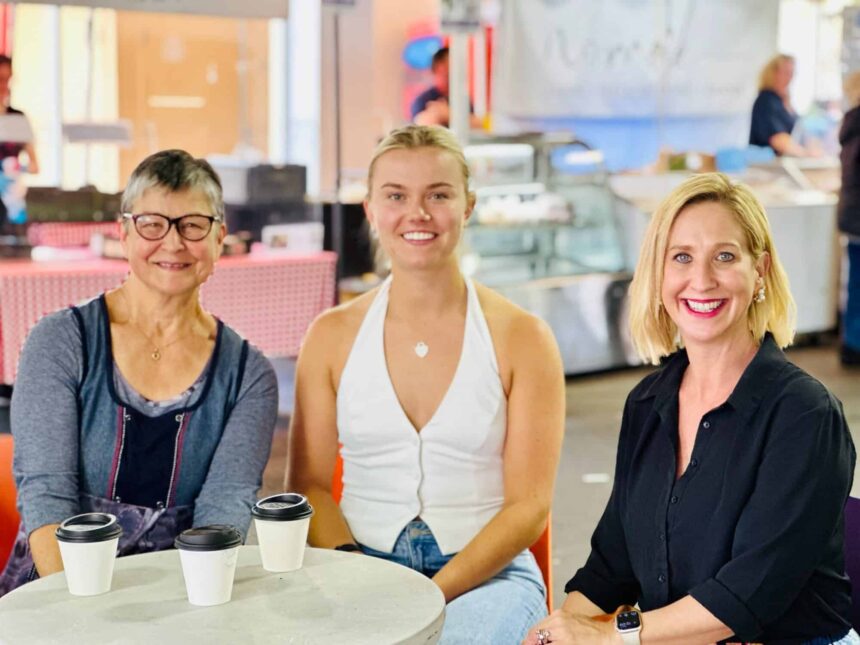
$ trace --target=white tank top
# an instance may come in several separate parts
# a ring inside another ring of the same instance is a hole
[[[343,371],[337,395],[337,422],[344,468],[341,509],[357,542],[390,554],[402,529],[419,515],[431,529],[444,555],[459,552],[499,511],[503,503],[503,474],[502,459],[506,430],[506,401],[492,341],[473,283],[466,278],[468,297],[462,352],[452,382],[430,421],[417,433],[400,404],[388,372],[383,337],[391,277],[380,288],[363,321]],[[420,360],[417,356],[415,368],[420,369]]]

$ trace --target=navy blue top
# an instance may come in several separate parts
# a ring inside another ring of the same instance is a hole
[[[413,101],[411,107],[411,118],[413,119],[421,112],[425,109],[428,102],[442,99],[447,100],[448,96],[444,94],[435,86],[431,86],[416,97]]]
[[[794,114],[787,109],[781,97],[771,90],[762,90],[754,102],[752,113],[749,143],[757,146],[770,147],[770,138],[775,135],[781,133],[791,134],[797,118]]]
[[[669,358],[663,367],[645,378],[628,396],[622,420],[613,488],[608,505],[592,537],[592,551],[586,563],[567,584],[565,592],[579,591],[608,613],[625,604],[639,604],[643,611],[664,607],[689,594],[736,634],[730,641],[798,643],[819,637],[842,637],[850,628],[851,585],[844,571],[844,506],[852,484],[856,453],[839,401],[819,382],[788,361],[769,334],[727,400],[702,416],[689,463],[681,478],[676,477],[678,441],[678,392],[689,359],[683,349]]]

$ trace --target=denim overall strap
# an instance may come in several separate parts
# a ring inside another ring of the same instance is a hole
[[[121,503],[88,495],[82,495],[80,500],[81,512],[97,512],[110,513],[116,516],[123,532],[119,539],[118,556],[124,556],[163,550],[172,548],[175,536],[192,526],[193,506],[177,506],[169,508],[150,508]],[[28,539],[23,527],[19,525],[19,531],[7,564],[0,577],[0,597],[18,587],[39,577],[36,571],[29,548]]]

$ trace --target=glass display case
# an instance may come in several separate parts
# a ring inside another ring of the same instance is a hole
[[[561,350],[566,374],[578,374],[638,363],[626,330],[626,295],[631,275],[623,233],[617,218],[617,197],[611,192],[602,169],[568,173],[558,172],[556,163],[535,164],[535,159],[552,159],[547,151],[527,152],[521,142],[509,145],[470,146],[467,150],[477,196],[476,207],[464,234],[462,262],[463,271],[546,321],[553,329]],[[586,158],[593,165],[595,155]]]

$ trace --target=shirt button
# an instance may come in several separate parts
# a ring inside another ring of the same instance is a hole
[[[690,464],[692,467],[697,467],[699,462],[698,461],[696,458],[692,458],[694,459],[691,459]]]
[[[705,421],[702,423],[702,427],[705,429],[709,429],[710,427],[710,423],[709,421]]]
[[[665,534],[664,533],[660,533],[659,536],[659,541],[661,542],[665,542],[666,538]]]
[[[671,504],[677,504],[679,500],[678,496],[673,495],[670,500]]]
[[[658,582],[663,583],[665,582],[666,578],[666,576],[662,574],[661,573],[658,577]]]

